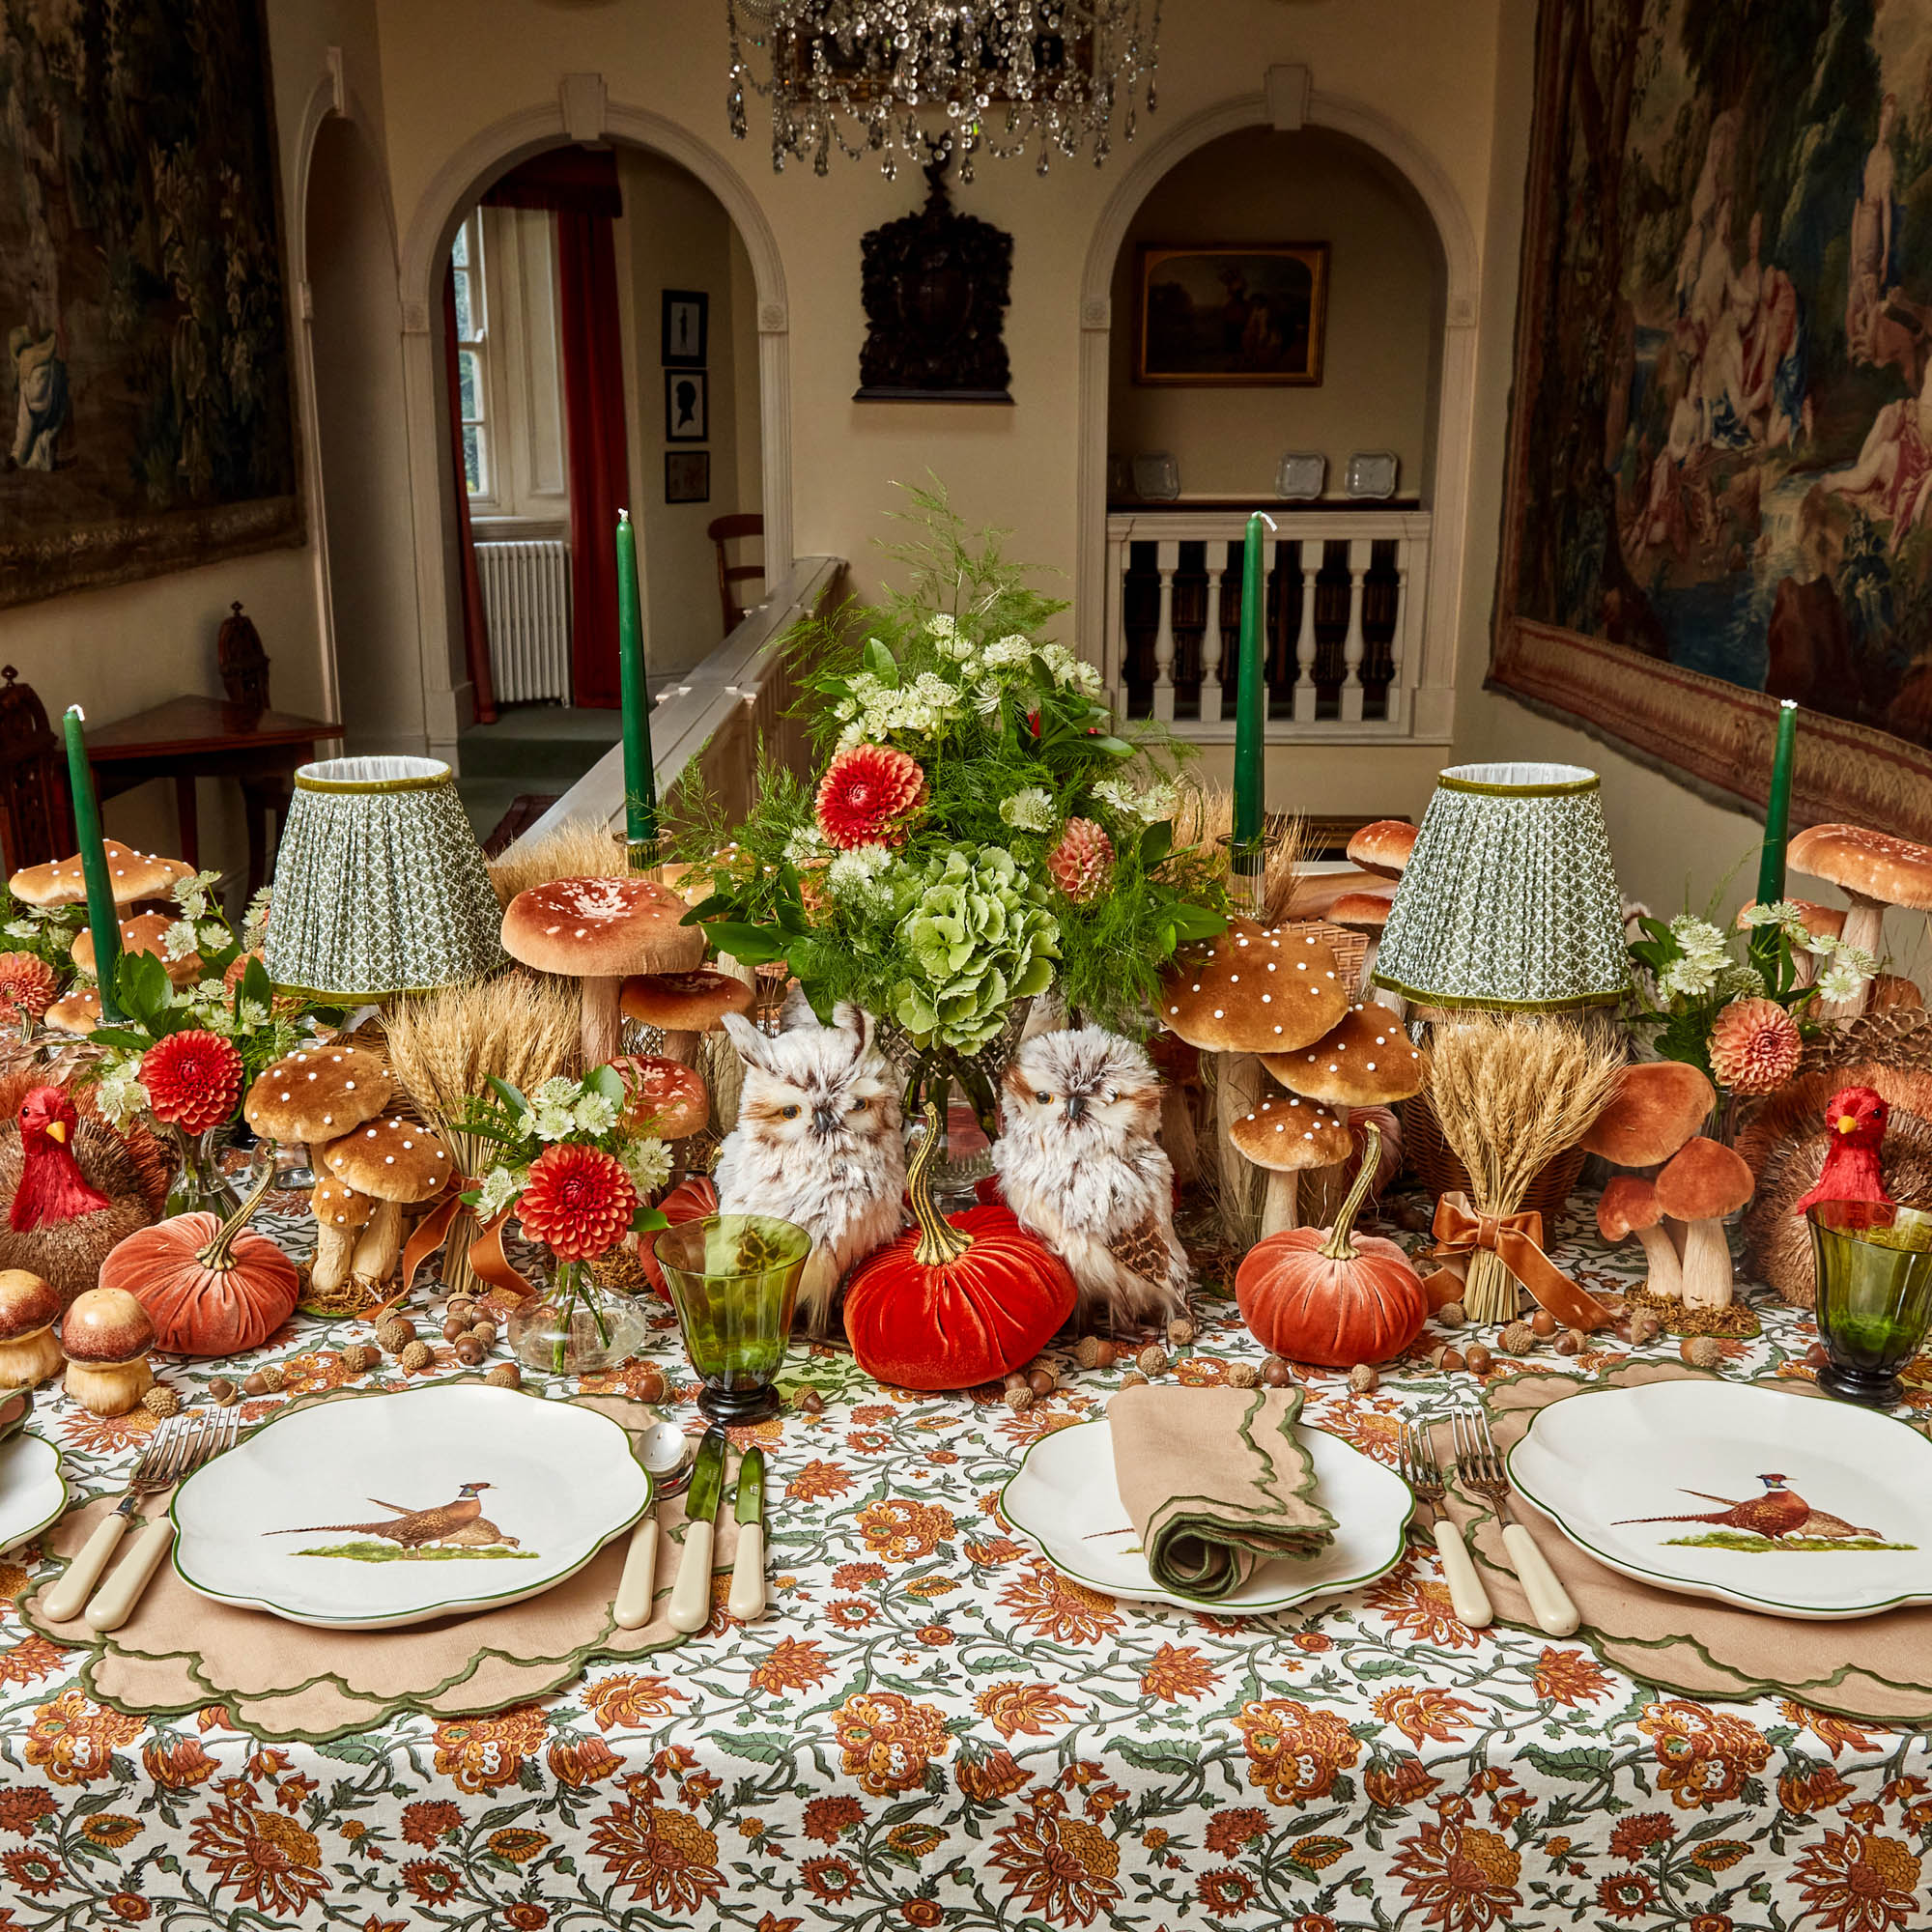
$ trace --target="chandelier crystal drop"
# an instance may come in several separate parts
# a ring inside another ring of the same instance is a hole
[[[795,156],[824,176],[834,150],[852,157],[875,154],[888,180],[907,161],[920,166],[956,158],[961,181],[971,181],[977,151],[1007,158],[1037,151],[1037,172],[1044,176],[1055,153],[1071,160],[1087,149],[1097,166],[1110,153],[1118,114],[1121,138],[1133,139],[1140,97],[1153,112],[1161,0],[726,0],[730,59],[727,103],[732,134],[747,137],[747,87],[770,99],[774,171]]]

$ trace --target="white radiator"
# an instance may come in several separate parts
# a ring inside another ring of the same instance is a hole
[[[488,624],[495,695],[498,702],[555,700],[567,705],[571,702],[570,657],[570,556],[566,542],[554,540],[477,542],[475,549]]]

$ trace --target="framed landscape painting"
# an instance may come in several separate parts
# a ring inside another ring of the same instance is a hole
[[[1766,797],[1777,700],[1803,705],[1795,821],[1841,819],[1932,839],[1932,0],[1544,0],[1517,336],[1517,366],[1491,681],[1705,787],[1754,803]]]
[[[114,7],[53,7],[0,0],[0,607],[156,574],[303,539],[284,277],[277,158],[260,0],[198,0],[189,33],[177,0],[122,0]]]
[[[1321,384],[1328,258],[1327,243],[1274,244],[1143,245],[1137,255],[1134,381],[1140,384],[1199,386]]]

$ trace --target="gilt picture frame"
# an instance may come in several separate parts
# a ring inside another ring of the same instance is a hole
[[[1177,386],[1315,386],[1321,381],[1330,246],[1328,242],[1147,243],[1136,250],[1133,379],[1139,384]]]

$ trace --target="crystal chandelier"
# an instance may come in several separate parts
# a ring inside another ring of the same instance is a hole
[[[795,156],[825,175],[834,149],[853,157],[875,153],[890,180],[903,159],[924,166],[957,156],[961,180],[971,181],[976,151],[1009,158],[1037,148],[1037,171],[1044,176],[1054,152],[1072,159],[1089,147],[1096,166],[1107,158],[1119,111],[1122,139],[1134,137],[1137,93],[1153,112],[1161,0],[726,0],[730,45],[728,109],[732,133],[747,137],[746,86],[771,100],[775,172]]]

